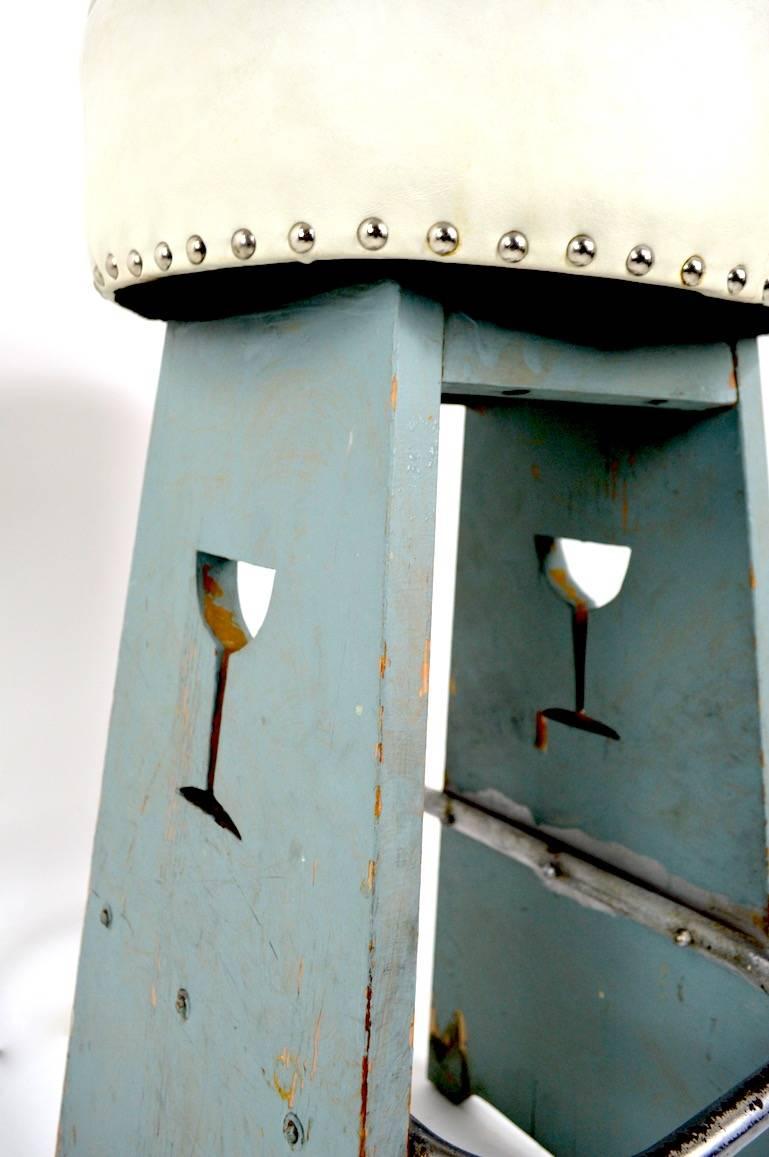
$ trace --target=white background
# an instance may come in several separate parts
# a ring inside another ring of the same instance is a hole
[[[52,1157],[82,915],[122,613],[145,452],[163,336],[162,324],[146,322],[102,301],[92,288],[81,220],[79,57],[86,3],[39,2],[13,5],[4,14],[3,67],[0,71],[3,177],[0,186],[0,633],[2,644],[0,711],[0,1131],[3,1157]],[[456,519],[461,411],[445,412],[435,618],[428,769],[433,785],[440,786],[452,580],[452,537]],[[414,1108],[485,1157],[542,1152],[487,1122],[477,1104],[454,1112],[419,1081]],[[429,997],[430,930],[437,834],[431,820],[427,843],[417,1045],[425,1040]]]

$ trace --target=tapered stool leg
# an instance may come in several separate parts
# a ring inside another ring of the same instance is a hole
[[[443,314],[440,308],[382,284],[336,293],[268,315],[169,327],[128,598],[83,942],[58,1154],[276,1156],[305,1145],[317,1154],[344,1157],[404,1152],[408,1121]],[[275,571],[267,615],[253,638],[236,582],[238,561]]]

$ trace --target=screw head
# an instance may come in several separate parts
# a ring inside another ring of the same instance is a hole
[[[112,253],[108,253],[105,259],[105,267],[108,274],[113,280],[117,279],[119,271],[117,261]]]
[[[283,1124],[283,1134],[290,1148],[294,1148],[301,1147],[304,1142],[304,1130],[300,1119],[293,1113],[288,1113],[284,1119]]]
[[[363,248],[372,251],[380,250],[386,245],[389,237],[389,229],[386,223],[377,217],[368,217],[362,221],[358,227],[357,234],[358,241]]]
[[[626,267],[629,273],[639,277],[645,275],[652,267],[654,263],[654,254],[652,249],[648,245],[642,244],[633,248],[628,255],[626,262]]]
[[[498,256],[507,263],[517,263],[524,259],[528,252],[528,241],[526,236],[518,230],[510,230],[500,237],[497,248]]]
[[[112,915],[112,911],[109,905],[104,905],[100,912],[100,920],[103,925],[108,928],[111,926],[113,917]]]
[[[727,284],[728,290],[731,295],[736,295],[742,292],[747,282],[747,271],[744,266],[740,265],[731,269],[727,276]]]
[[[156,264],[161,271],[167,271],[171,266],[173,257],[172,252],[169,246],[166,242],[161,242],[155,247],[154,254],[154,259]]]
[[[692,944],[693,938],[691,933],[687,928],[682,928],[677,930],[674,937],[676,944],[683,947],[689,946]]]
[[[457,248],[459,244],[459,234],[457,228],[449,222],[441,221],[431,225],[427,235],[428,246],[436,255],[445,256],[452,254]]]
[[[551,862],[543,865],[542,872],[543,876],[548,879],[555,879],[560,873],[557,863]]]
[[[93,279],[94,283],[99,290],[102,290],[105,286],[105,279],[99,267],[95,265],[93,268]]]
[[[584,267],[590,264],[596,256],[597,247],[593,238],[585,234],[579,234],[571,238],[567,246],[566,253],[567,260],[573,265],[579,267]]]
[[[292,227],[289,232],[288,238],[290,247],[294,252],[302,254],[310,251],[314,247],[316,236],[314,228],[306,222],[297,222]]]
[[[683,264],[681,268],[681,280],[684,285],[688,287],[693,287],[699,284],[705,272],[705,261],[698,255],[692,255]]]
[[[203,239],[198,235],[191,235],[186,242],[186,254],[191,264],[195,265],[199,265],[205,260],[207,249]]]
[[[190,1000],[188,991],[184,988],[180,988],[177,993],[175,1004],[176,1011],[183,1020],[188,1020],[190,1013]]]
[[[231,245],[232,251],[235,257],[241,260],[247,260],[254,254],[256,247],[256,240],[254,235],[248,228],[240,228],[233,233],[231,240]]]

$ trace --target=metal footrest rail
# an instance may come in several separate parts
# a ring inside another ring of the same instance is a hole
[[[640,1153],[635,1157],[720,1157],[725,1154],[736,1154],[749,1146],[769,1129],[769,1065],[765,1065],[666,1137]],[[467,1152],[438,1137],[412,1116],[410,1127],[408,1157],[473,1157]]]
[[[644,882],[585,855],[556,838],[449,790],[443,792],[427,789],[425,810],[456,830],[535,871],[545,887],[569,898],[628,918],[736,972],[764,992],[769,992],[769,961],[761,945],[745,933],[660,892]],[[743,1150],[769,1129],[769,1065],[765,1065],[638,1157],[718,1157]],[[467,1152],[438,1137],[412,1117],[409,1138],[409,1157],[470,1157]]]

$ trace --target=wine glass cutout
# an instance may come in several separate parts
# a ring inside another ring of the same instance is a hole
[[[618,732],[607,724],[588,715],[585,710],[586,659],[589,612],[605,606],[616,598],[621,591],[630,562],[631,548],[623,545],[589,542],[573,539],[536,536],[535,541],[543,571],[551,587],[571,608],[573,651],[575,675],[575,708],[551,707],[537,714],[537,746],[544,748],[546,744],[546,720],[556,721],[568,726],[614,740],[620,740]]]
[[[219,745],[230,657],[244,648],[256,635],[264,622],[271,599],[275,570],[199,552],[197,558],[197,577],[198,595],[203,618],[214,640],[217,666],[215,695],[210,734],[206,787],[185,786],[178,789],[183,797],[212,817],[218,825],[229,831],[238,839],[242,839],[239,828],[214,793]]]

